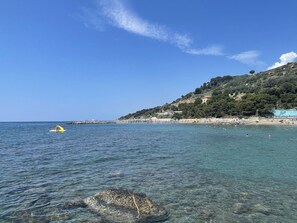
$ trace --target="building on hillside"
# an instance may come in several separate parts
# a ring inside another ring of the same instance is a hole
[[[205,95],[202,99],[202,104],[206,104],[209,99],[211,99],[211,96],[209,95]]]

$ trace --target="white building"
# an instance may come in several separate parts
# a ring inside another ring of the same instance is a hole
[[[202,104],[206,104],[209,99],[211,99],[211,96],[209,95],[207,95],[203,97],[202,100]]]

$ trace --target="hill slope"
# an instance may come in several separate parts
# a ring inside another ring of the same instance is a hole
[[[229,116],[245,117],[257,115],[266,117],[272,115],[271,109],[289,109],[297,107],[297,63],[288,63],[287,65],[271,70],[250,75],[247,74],[239,76],[225,76],[212,78],[209,82],[205,83],[194,91],[184,96],[169,104],[139,111],[122,117],[120,119],[163,117],[172,117],[177,119],[184,118],[222,117],[231,117]]]

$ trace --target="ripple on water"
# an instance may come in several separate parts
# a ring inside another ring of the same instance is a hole
[[[281,127],[217,127],[182,125],[120,125],[66,126],[67,130],[64,134],[52,134],[47,131],[57,123],[0,123],[1,160],[0,165],[0,222],[101,222],[100,217],[84,208],[78,207],[69,207],[69,202],[85,198],[110,187],[121,187],[145,193],[166,208],[171,213],[168,222],[192,223],[208,222],[297,222],[297,174],[296,127],[285,130]]]

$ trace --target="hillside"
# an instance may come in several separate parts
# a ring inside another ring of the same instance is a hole
[[[272,116],[272,109],[291,109],[297,107],[297,63],[288,63],[287,65],[263,72],[251,74],[246,74],[239,76],[220,76],[213,78],[208,82],[197,88],[193,91],[169,104],[148,109],[144,109],[122,117],[119,119],[144,118],[158,117],[161,118],[177,118],[175,119],[186,118],[221,117],[247,117],[257,115],[267,117]]]

